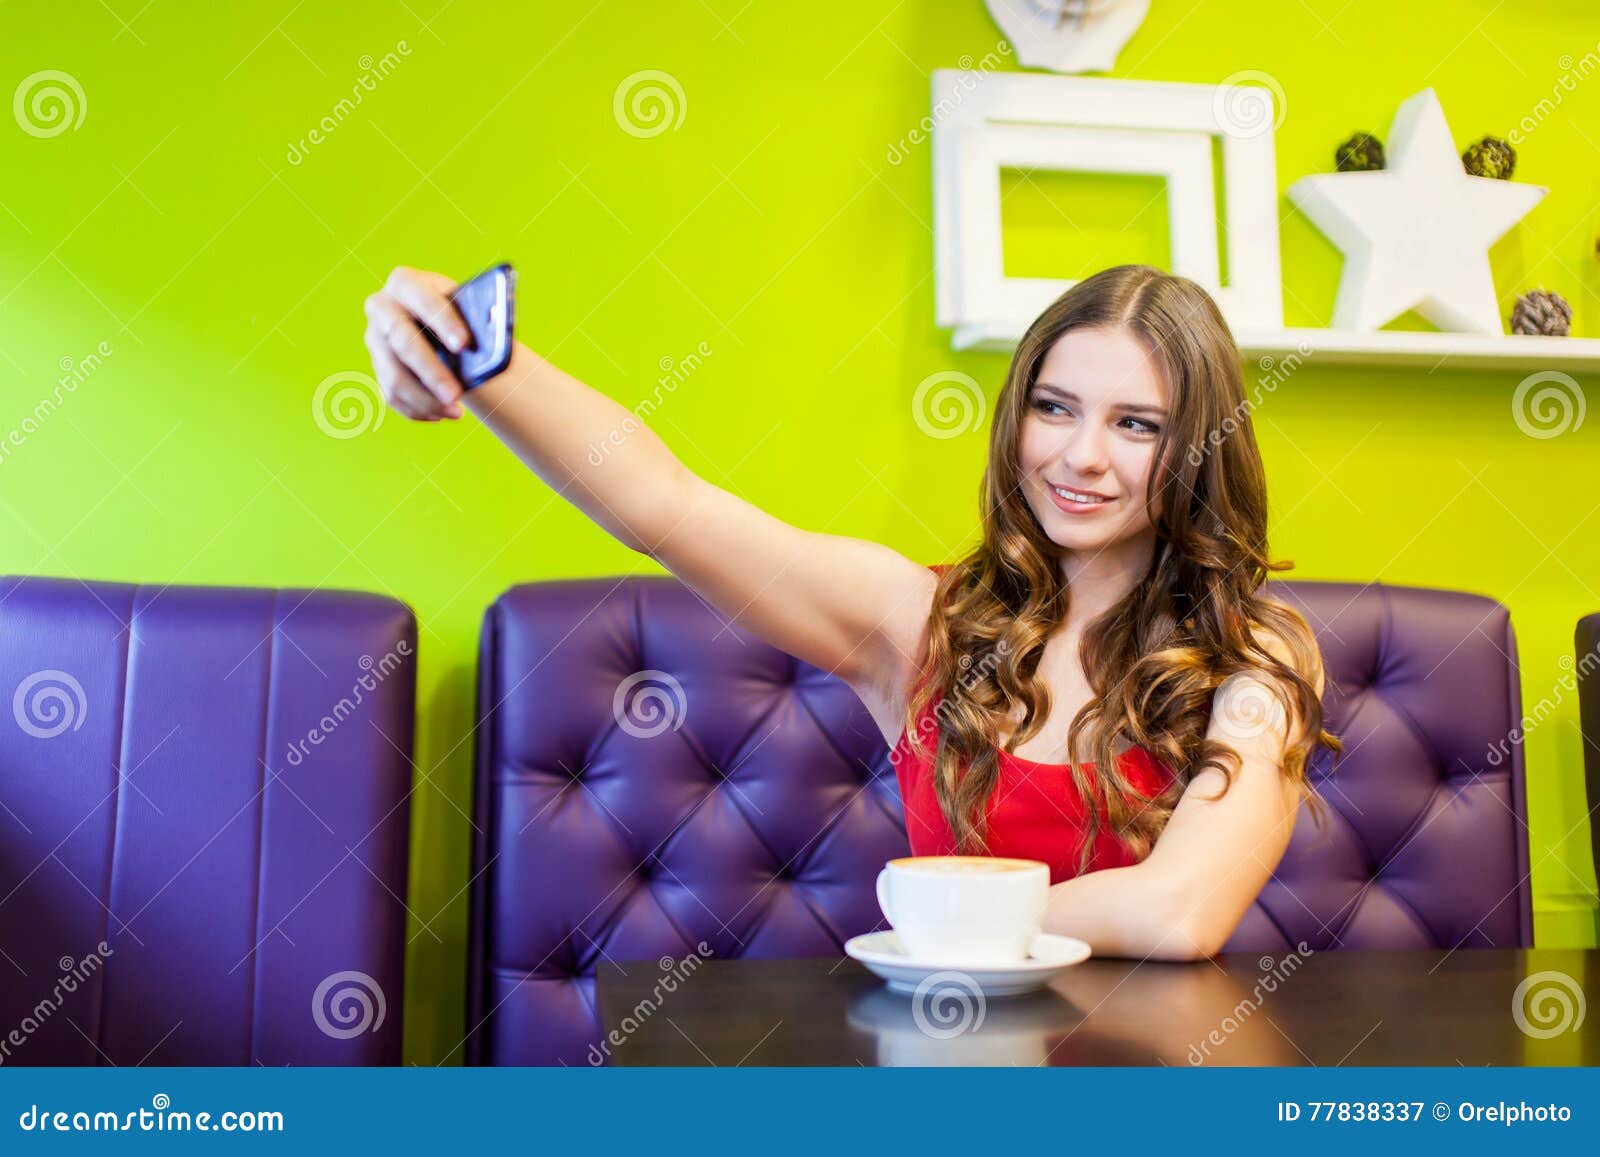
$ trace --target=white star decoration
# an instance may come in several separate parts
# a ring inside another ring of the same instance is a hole
[[[1401,103],[1391,128],[1385,170],[1312,175],[1290,185],[1286,194],[1346,255],[1332,324],[1339,329],[1374,330],[1412,309],[1442,330],[1504,334],[1488,258],[1488,248],[1519,222],[1549,191],[1544,187],[1466,174],[1434,90],[1428,88]]]

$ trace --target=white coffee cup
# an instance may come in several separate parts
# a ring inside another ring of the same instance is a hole
[[[1013,963],[1028,958],[1031,943],[1040,930],[1048,899],[1049,871],[1047,864],[1033,860],[979,856],[901,857],[888,862],[877,878],[877,895],[880,906],[908,954],[914,961],[957,965]]]

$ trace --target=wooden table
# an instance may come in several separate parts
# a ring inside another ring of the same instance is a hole
[[[1600,1000],[1600,949],[1443,949],[1226,955],[1194,964],[1097,958],[1068,970],[1048,988],[1022,997],[978,999],[956,981],[921,998],[896,993],[852,959],[703,960],[665,986],[661,962],[605,962],[597,970],[598,1003],[612,1063],[623,1065],[1089,1065],[1318,1065],[1600,1065]],[[1525,981],[1518,1013],[1512,1002]]]

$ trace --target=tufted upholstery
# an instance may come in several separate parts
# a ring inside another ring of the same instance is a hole
[[[1594,669],[1600,657],[1600,614],[1592,614],[1579,620],[1575,632],[1575,662],[1580,705],[1580,731],[1583,743],[1583,755],[1593,860],[1597,875],[1600,875],[1600,674]]]
[[[390,1064],[399,1063],[415,665],[415,620],[409,608],[391,599],[355,592],[139,586],[59,579],[0,577],[0,1042],[5,1064]]]
[[[845,938],[882,926],[871,884],[883,861],[907,850],[897,787],[883,737],[845,684],[727,624],[684,586],[669,577],[556,581],[511,588],[487,612],[480,655],[468,1058],[473,1064],[598,1063],[602,1058],[592,979],[596,963],[686,956],[703,940],[711,957],[839,954]],[[1269,592],[1301,609],[1318,633],[1328,669],[1327,724],[1347,742],[1336,776],[1315,768],[1336,818],[1319,834],[1304,807],[1288,855],[1227,946],[1229,951],[1280,950],[1305,939],[1312,948],[1531,945],[1521,747],[1491,765],[1489,752],[1520,714],[1514,643],[1506,609],[1484,597],[1457,592],[1334,583],[1276,582]]]
[[[1320,833],[1303,806],[1286,856],[1226,946],[1227,951],[1278,950],[1306,941],[1310,948],[1532,947],[1533,933],[1522,744],[1508,739],[1522,715],[1516,644],[1507,609],[1493,599],[1463,592],[1383,585],[1284,581],[1270,584],[1270,594],[1302,611],[1316,633],[1326,666],[1325,726],[1342,740],[1345,748],[1331,777],[1325,751],[1312,775],[1333,816]]]

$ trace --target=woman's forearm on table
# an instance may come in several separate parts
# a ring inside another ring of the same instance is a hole
[[[693,477],[666,444],[631,411],[564,371],[518,341],[507,369],[481,386],[465,393],[460,400],[532,471],[626,546],[648,553],[681,512],[681,484]]]
[[[1143,959],[1194,960],[1209,955],[1161,881],[1145,870],[1143,864],[1097,870],[1052,885],[1043,926],[1044,931],[1087,941],[1096,955]]]

